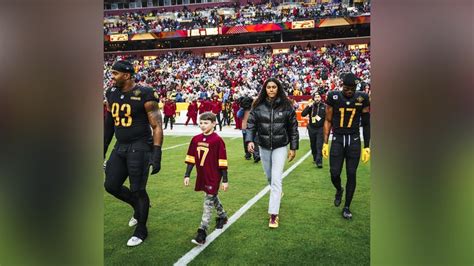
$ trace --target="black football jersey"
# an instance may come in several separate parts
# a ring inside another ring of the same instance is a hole
[[[332,124],[333,132],[337,134],[354,134],[359,133],[360,122],[360,118],[362,113],[362,109],[370,105],[369,96],[365,92],[356,91],[353,97],[347,98],[343,95],[342,91],[332,91],[327,94],[326,104],[333,107],[333,115]]]
[[[114,87],[107,90],[106,97],[114,122],[115,134],[119,143],[129,143],[141,140],[148,142],[152,142],[152,131],[148,120],[147,113],[144,107],[145,102],[150,101],[154,101],[159,102],[159,95],[150,88],[136,85],[131,91],[123,93],[118,88]]]

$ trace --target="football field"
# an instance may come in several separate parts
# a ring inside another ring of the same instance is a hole
[[[290,172],[283,182],[284,195],[280,210],[280,226],[276,229],[268,229],[268,193],[264,196],[208,246],[190,263],[191,265],[264,264],[296,265],[303,264],[336,265],[349,264],[366,265],[370,264],[370,177],[369,164],[360,164],[358,170],[357,187],[351,207],[353,218],[350,222],[341,217],[342,205],[336,209],[333,204],[335,190],[330,182],[328,160],[324,160],[324,168],[318,170],[312,163],[311,155]],[[127,248],[126,243],[135,229],[128,227],[128,222],[133,213],[131,207],[113,197],[104,191],[104,265],[172,265],[196,246],[190,241],[195,235],[201,219],[204,193],[194,191],[196,170],[193,169],[190,187],[183,187],[183,177],[186,167],[184,160],[191,136],[164,136],[162,167],[160,173],[149,177],[147,188],[151,204],[148,222],[149,236],[141,246]],[[228,162],[229,188],[227,192],[220,191],[219,196],[229,218],[268,184],[260,163],[244,160],[242,138],[224,137],[227,150]],[[286,164],[285,170],[297,163],[309,150],[309,139],[302,139],[295,160]],[[215,229],[215,210],[208,235]],[[342,184],[345,185],[345,170],[343,169]],[[112,149],[113,142],[109,149],[109,154]],[[128,186],[128,179],[124,185]]]

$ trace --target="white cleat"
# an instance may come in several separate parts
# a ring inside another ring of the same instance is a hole
[[[138,222],[139,221],[132,216],[128,224],[130,226],[128,227],[132,227],[135,226]]]
[[[133,247],[131,246],[136,246],[140,245],[143,241],[143,240],[137,237],[133,236],[128,240],[127,245],[128,246]]]

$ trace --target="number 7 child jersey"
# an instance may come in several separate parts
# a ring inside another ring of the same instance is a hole
[[[141,140],[148,142],[152,142],[152,132],[149,123],[147,113],[145,109],[144,104],[149,101],[154,101],[159,102],[158,94],[154,92],[152,88],[136,86],[128,92],[122,93],[119,88],[113,87],[106,91],[106,97],[108,105],[114,121],[115,134],[119,143],[129,143]]]
[[[219,135],[214,132],[209,135],[200,134],[192,138],[184,163],[196,165],[197,175],[195,191],[205,191],[206,193],[215,195],[218,191],[221,179],[220,169],[227,169],[227,161],[225,143]]]
[[[353,97],[347,98],[343,95],[342,91],[330,91],[327,96],[326,104],[333,108],[333,113],[332,124],[333,132],[337,134],[358,134],[360,125],[360,118],[362,113],[362,109],[370,105],[369,97],[366,93],[358,91],[354,93]]]

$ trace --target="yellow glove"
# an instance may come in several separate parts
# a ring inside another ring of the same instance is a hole
[[[367,163],[370,159],[370,148],[364,148],[363,147],[362,152],[361,158],[362,162]]]
[[[326,160],[329,156],[329,147],[327,143],[325,143],[323,144],[322,153],[323,156]]]

